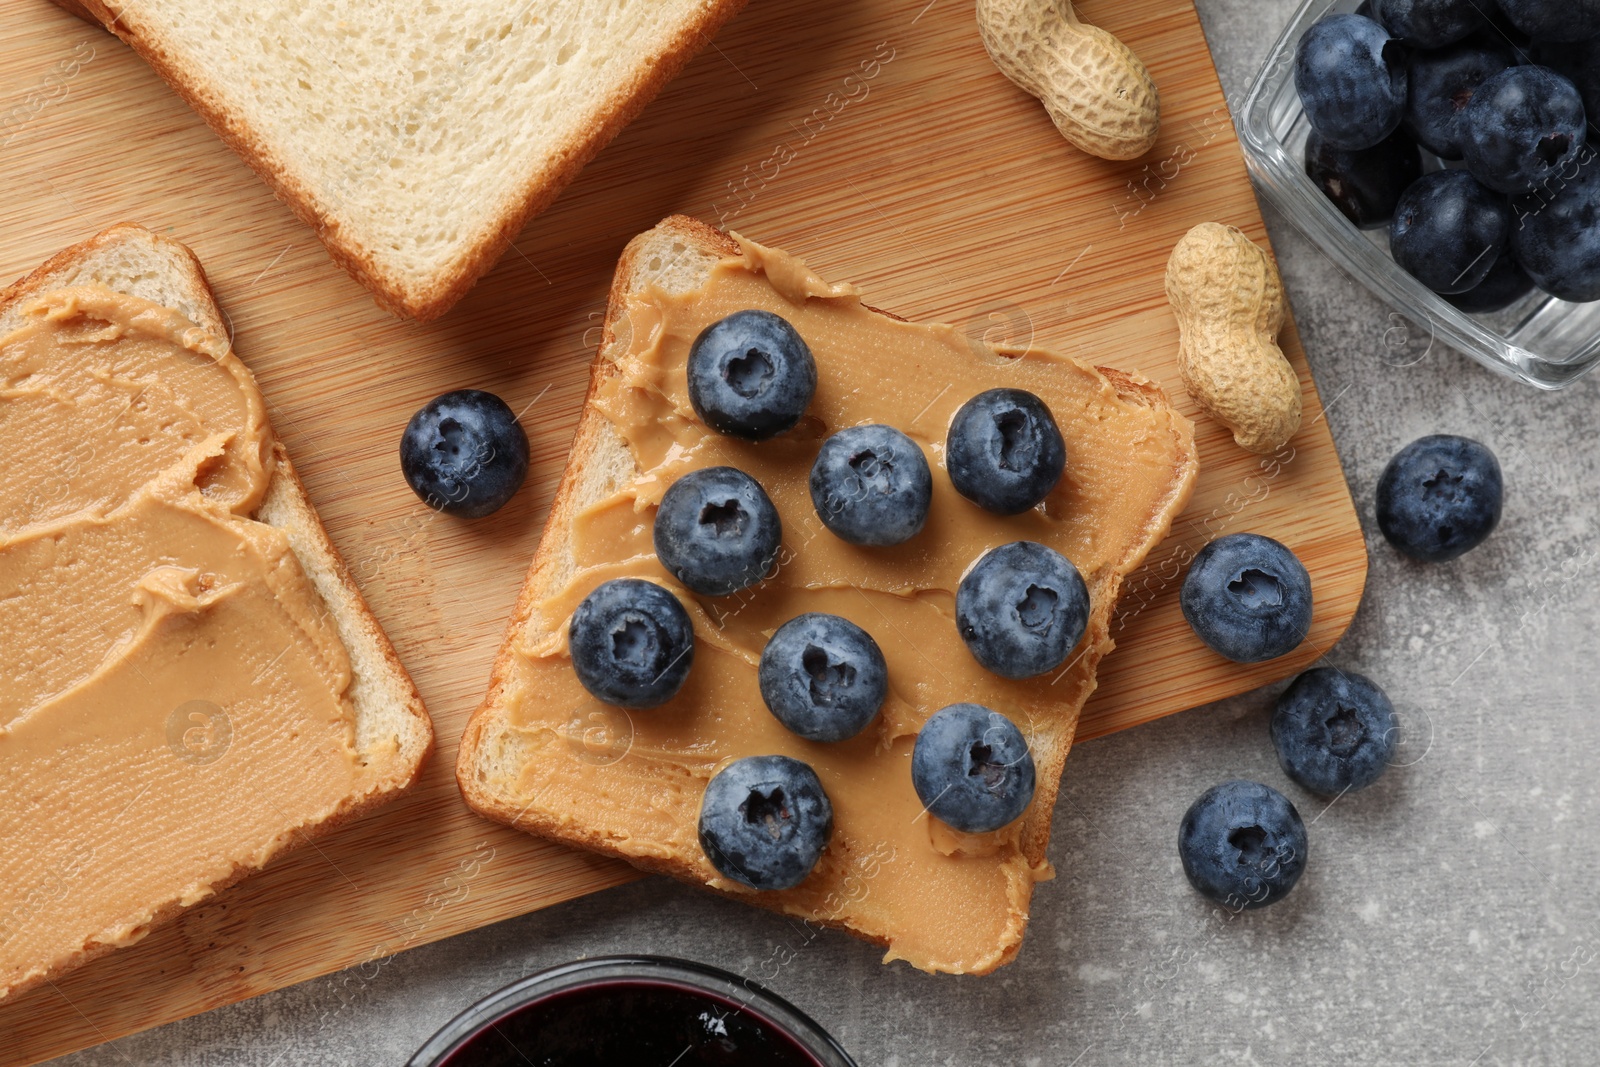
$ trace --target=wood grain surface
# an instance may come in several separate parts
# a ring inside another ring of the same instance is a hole
[[[1145,160],[1112,164],[1086,157],[1062,141],[1039,106],[995,71],[978,40],[970,0],[755,0],[506,252],[498,267],[449,315],[425,327],[391,318],[331,263],[320,244],[125,46],[43,0],[0,0],[0,274],[15,278],[59,249],[121,219],[140,222],[184,240],[199,253],[314,503],[426,698],[440,742],[419,789],[398,804],[282,861],[141,943],[0,1007],[0,1063],[29,1063],[356,964],[324,1021],[331,1027],[395,952],[636,877],[630,868],[560,849],[472,816],[452,779],[457,738],[478,699],[559,475],[581,401],[615,259],[628,237],[678,210],[803,255],[826,277],[859,283],[871,303],[913,319],[962,323],[973,335],[1039,345],[1158,379],[1197,422],[1204,469],[1192,504],[1126,594],[1098,692],[1084,713],[1079,737],[1093,737],[1261,685],[1314,661],[1345,631],[1362,592],[1367,560],[1355,513],[1292,324],[1281,339],[1306,385],[1305,428],[1277,458],[1243,454],[1222,428],[1198,416],[1176,377],[1176,328],[1163,294],[1162,269],[1173,242],[1196,221],[1220,220],[1267,239],[1199,24],[1188,0],[1086,0],[1079,9],[1133,45],[1162,90],[1163,136]],[[1176,598],[1183,564],[1214,535],[1245,530],[1267,533],[1295,548],[1313,575],[1317,618],[1308,642],[1292,656],[1250,668],[1209,653],[1185,627]],[[520,413],[533,447],[529,484],[499,515],[470,525],[427,511],[400,479],[396,445],[409,414],[440,391],[471,386],[497,391]],[[1046,886],[1034,906],[1055,906]]]

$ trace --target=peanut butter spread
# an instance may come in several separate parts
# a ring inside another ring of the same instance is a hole
[[[827,284],[797,259],[740,239],[743,254],[720,262],[700,289],[675,295],[656,289],[630,301],[615,327],[626,352],[598,376],[591,402],[630,451],[637,474],[613,495],[586,503],[571,519],[572,577],[534,609],[513,656],[504,698],[508,723],[537,746],[518,782],[531,822],[667,869],[691,869],[710,886],[747,897],[758,894],[719,876],[698,847],[696,819],[705,782],[730,760],[757,754],[788,754],[814,767],[835,807],[835,836],[810,878],[792,890],[760,896],[792,913],[849,927],[889,946],[887,955],[933,971],[986,971],[1014,956],[1023,934],[1033,884],[1054,874],[1045,854],[1050,812],[1063,760],[1100,655],[1111,647],[1105,617],[1121,579],[1165,532],[1171,506],[1189,487],[1190,426],[1180,414],[1124,395],[1094,368],[1036,351],[978,351],[953,327],[905,323],[864,307],[853,286]],[[1085,641],[1060,672],[1026,681],[1010,681],[982,670],[964,645],[954,623],[954,591],[964,570],[986,550],[1021,538],[1047,543],[1078,565],[1096,606]],[[580,687],[565,652],[567,621],[581,599],[605,579],[644,576],[674,591],[695,619],[696,657],[684,690],[663,707],[628,713],[598,704]],[[819,381],[808,416],[790,433],[759,444],[719,435],[698,422],[687,396],[686,365],[690,344],[705,326],[746,307],[766,309],[790,320],[815,354]],[[782,516],[784,544],[774,573],[757,586],[724,598],[697,597],[673,580],[653,555],[651,522],[664,490],[689,470],[723,464],[738,467],[762,483]],[[766,710],[756,670],[765,640],[787,619],[812,610],[843,615],[873,634],[889,666],[890,692],[878,720],[857,738],[834,744],[808,742],[790,733]],[[957,701],[973,701],[1007,713],[1028,736],[1038,767],[1039,791],[1024,818],[991,834],[959,834],[923,812],[908,770],[915,735],[933,711]],[[1019,516],[997,517],[958,496],[942,469],[943,442],[953,413],[973,395],[996,386],[1024,387],[1047,401],[1068,443],[1067,474],[1043,506]],[[820,523],[809,496],[808,475],[823,437],[843,427],[886,422],[918,442],[934,471],[934,496],[924,531],[894,548],[858,547],[838,539]]]
[[[199,902],[240,869],[258,867],[307,826],[324,820],[353,794],[361,772],[354,749],[349,656],[282,531],[251,519],[273,476],[272,439],[261,394],[227,344],[172,310],[101,288],[74,288],[47,293],[24,308],[24,324],[0,340],[0,453],[8,456],[7,477],[0,481],[0,890],[0,989],[34,977],[82,952],[137,942],[158,912]]]

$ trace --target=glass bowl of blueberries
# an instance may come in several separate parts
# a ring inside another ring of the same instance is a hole
[[[1600,360],[1600,1],[1571,0],[1306,0],[1278,41],[1235,118],[1249,167],[1262,194],[1352,276],[1436,341],[1468,354],[1492,369],[1544,389],[1564,388]]]

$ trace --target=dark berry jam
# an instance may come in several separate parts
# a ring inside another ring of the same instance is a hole
[[[825,1065],[752,1007],[685,986],[657,981],[617,980],[596,982],[541,997],[489,1023],[467,1039],[444,1059],[440,1067],[642,1067],[649,1065],[691,1067],[821,1067]]]

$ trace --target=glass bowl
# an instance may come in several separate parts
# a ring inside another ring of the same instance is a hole
[[[1309,128],[1293,84],[1294,49],[1302,33],[1324,13],[1356,11],[1358,0],[1307,0],[1296,12],[1256,78],[1235,121],[1251,176],[1267,200],[1359,283],[1434,338],[1474,358],[1491,369],[1543,389],[1558,389],[1572,383],[1600,362],[1600,303],[1571,303],[1536,290],[1502,311],[1474,316],[1458,310],[1396,265],[1388,253],[1387,229],[1360,230],[1339,212],[1304,173],[1303,152]],[[1438,170],[1442,163],[1424,151],[1424,170]]]
[[[742,1014],[786,1037],[820,1067],[857,1067],[855,1061],[819,1025],[794,1006],[754,982],[722,970],[690,961],[654,956],[606,956],[577,961],[544,970],[505,987],[471,1006],[442,1027],[408,1062],[408,1067],[470,1067],[458,1054],[478,1036],[538,1002],[576,994],[598,987],[662,987],[699,994],[717,1003],[723,1012],[706,1025],[720,1027],[718,1033],[727,1033],[727,1012]],[[544,1063],[537,1049],[521,1049],[516,1061]]]

